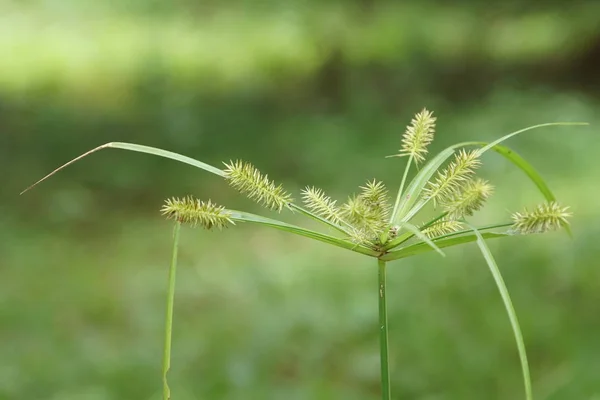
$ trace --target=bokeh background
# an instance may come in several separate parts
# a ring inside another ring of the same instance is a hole
[[[235,157],[249,160],[297,194],[305,184],[319,185],[341,201],[369,178],[377,177],[396,189],[405,162],[384,156],[396,153],[406,124],[423,106],[436,111],[438,131],[432,152],[461,140],[488,140],[529,125],[556,121],[587,121],[591,127],[546,128],[512,139],[508,144],[533,163],[561,201],[573,207],[573,238],[557,233],[490,242],[513,297],[528,347],[536,400],[600,400],[600,234],[598,202],[600,98],[600,1],[536,2],[333,0],[242,1],[144,0],[0,0],[0,399],[55,400],[159,399],[165,292],[172,226],[157,213],[165,197],[191,194],[235,208],[264,212],[210,174],[162,158],[108,149],[74,165],[21,197],[17,193],[52,169],[91,148],[109,141],[125,141],[166,148],[216,165]],[[171,385],[174,399],[378,399],[379,385],[376,266],[372,259],[264,228],[243,225],[221,232],[184,229],[176,300]],[[475,244],[449,250],[445,260],[432,253],[397,262],[389,266],[389,301],[393,394],[397,399],[523,399],[522,377],[511,329],[495,285]],[[497,154],[489,154],[480,173],[498,187],[493,199],[476,223],[507,222],[510,212],[543,200],[531,183]]]

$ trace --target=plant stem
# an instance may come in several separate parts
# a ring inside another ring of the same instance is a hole
[[[168,281],[168,287],[166,311],[165,324],[165,335],[163,361],[163,400],[170,400],[170,391],[167,379],[167,374],[170,368],[171,348],[172,327],[174,298],[176,275],[178,248],[179,237],[180,235],[181,222],[177,221],[174,228],[172,258],[169,270]]]
[[[401,183],[397,196],[390,221],[393,224],[395,220],[397,215],[400,202],[406,181],[407,177],[413,158],[412,154],[411,154],[408,159]]]
[[[388,324],[386,298],[386,262],[378,258],[379,295],[379,316],[380,338],[380,351],[381,373],[381,380],[382,400],[390,400],[391,398],[389,371],[388,342]]]

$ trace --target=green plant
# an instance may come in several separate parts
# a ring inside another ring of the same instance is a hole
[[[285,210],[298,213],[317,221],[330,230],[326,233],[315,231],[281,221],[241,211],[227,209],[210,201],[201,201],[193,197],[167,199],[161,211],[167,218],[175,220],[173,256],[169,274],[163,368],[163,399],[171,398],[166,376],[170,365],[171,332],[179,235],[181,224],[199,225],[207,229],[222,228],[240,222],[248,222],[271,227],[320,241],[377,259],[382,399],[391,399],[389,375],[386,270],[388,262],[434,250],[443,256],[443,248],[476,241],[493,276],[502,298],[514,333],[520,359],[527,400],[532,400],[531,382],[524,342],[510,297],[499,270],[485,240],[519,234],[541,233],[563,227],[570,233],[567,219],[570,215],[568,208],[560,205],[542,178],[528,162],[510,149],[500,144],[512,136],[537,128],[562,125],[584,125],[584,123],[549,123],[532,126],[509,134],[493,142],[465,142],[450,146],[425,163],[428,145],[433,141],[436,121],[432,113],[424,109],[412,120],[403,137],[399,156],[407,157],[407,162],[397,194],[393,203],[384,184],[374,179],[361,187],[359,193],[348,197],[347,201],[340,205],[318,188],[307,186],[302,192],[302,205],[295,201],[291,195],[252,165],[243,161],[229,161],[223,170],[185,156],[160,149],[135,144],[115,142],[102,145],[70,161],[37,182],[25,191],[76,161],[101,149],[114,148],[140,152],[168,158],[194,166],[222,177],[235,189],[268,208],[280,213]],[[546,201],[533,210],[514,213],[512,222],[498,223],[477,228],[468,223],[467,219],[483,207],[493,188],[488,182],[475,176],[481,164],[481,156],[489,150],[494,150],[524,172],[542,193]],[[436,211],[437,216],[423,224],[414,224],[415,217],[427,206]],[[407,182],[412,165],[421,166],[411,181]]]

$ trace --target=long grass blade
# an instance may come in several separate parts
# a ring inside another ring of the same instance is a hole
[[[405,258],[416,255],[433,251],[432,247],[425,243],[420,242],[387,253],[379,258],[385,261],[390,261]],[[437,247],[441,249],[475,241],[478,239],[473,233],[462,236],[446,238],[434,241]],[[510,236],[510,235],[503,233],[497,233],[487,232],[482,234],[484,238],[489,239],[505,237]]]
[[[302,236],[350,250],[363,254],[375,257],[379,256],[380,252],[375,251],[361,245],[345,240],[321,233],[276,220],[245,212],[233,210],[229,210],[231,213],[230,218],[235,221],[256,223],[264,226],[268,226],[274,228],[290,233]]]
[[[590,124],[582,122],[554,122],[552,123],[547,123],[539,124],[524,128],[510,133],[488,144],[481,149],[480,150],[480,154],[482,154],[488,150],[512,137],[518,134],[528,131],[544,127],[555,126],[585,126]]]
[[[152,147],[128,143],[118,142],[111,142],[97,147],[75,158],[59,167],[30,186],[19,194],[23,194],[60,171],[78,161],[98,151],[109,148],[121,149],[149,154],[167,158],[197,167],[211,173],[224,177],[225,173],[220,169],[210,165],[183,155],[176,153]]]
[[[520,359],[526,395],[526,400],[533,400],[532,391],[532,387],[529,368],[525,346],[522,333],[519,324],[508,290],[493,256],[482,235],[476,228],[471,227],[477,238],[477,243],[481,252],[484,257],[493,276],[501,296],[511,324],[515,338]]]
[[[412,234],[416,236],[438,253],[443,257],[445,257],[445,253],[428,237],[423,233],[415,226],[409,223],[403,223],[401,228],[404,228],[408,230]]]
[[[541,176],[529,162],[528,162],[521,156],[513,150],[506,146],[502,145],[494,145],[491,149],[504,157],[525,173],[536,186],[547,200],[550,202],[556,200],[555,196]],[[460,144],[464,146],[479,146],[484,147],[488,145],[488,142],[474,142],[465,142]]]

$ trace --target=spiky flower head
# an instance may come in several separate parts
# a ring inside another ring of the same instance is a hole
[[[456,220],[444,219],[437,222],[422,230],[425,235],[430,238],[434,238],[440,236],[455,232],[460,230],[463,226],[461,222]]]
[[[377,247],[377,238],[372,231],[363,228],[351,227],[348,231],[349,239],[354,243],[359,244],[373,248]]]
[[[433,115],[433,113],[424,108],[421,112],[420,112],[411,120],[411,124],[407,127],[402,140],[402,146],[399,156],[404,156],[409,155],[413,157],[416,163],[424,161],[427,153],[427,147],[433,140],[434,136],[436,119]]]
[[[447,219],[460,219],[466,216],[471,216],[475,212],[481,209],[486,201],[491,195],[493,191],[493,186],[483,179],[471,179],[464,184],[460,189],[452,194],[442,205],[447,213]]]
[[[480,155],[478,151],[466,151],[461,149],[456,155],[453,161],[443,170],[438,172],[436,178],[428,183],[427,187],[423,191],[425,199],[432,199],[434,202],[434,206],[439,202],[447,202],[460,191],[461,187],[471,178],[475,171],[481,164],[479,157]]]
[[[293,201],[291,195],[284,190],[282,185],[276,186],[273,181],[269,180],[267,175],[262,174],[259,170],[249,163],[248,164],[239,160],[234,162],[226,163],[225,176],[230,185],[256,202],[261,203],[268,208],[281,212],[284,207]]]
[[[209,200],[205,202],[189,196],[181,199],[177,198],[173,198],[167,199],[160,212],[169,219],[173,219],[194,226],[199,225],[209,230],[215,228],[221,229],[229,224],[235,224],[231,217],[231,212]]]
[[[531,211],[526,209],[522,212],[516,212],[512,215],[513,223],[511,232],[519,234],[541,233],[558,229],[565,226],[569,225],[568,218],[572,216],[572,213],[568,212],[569,207],[561,205],[553,200],[552,202],[541,204]]]
[[[348,201],[341,206],[341,213],[342,219],[348,223],[352,228],[350,234],[352,240],[356,242],[369,246],[376,246],[380,241],[381,235],[389,231],[389,221],[390,208],[387,189],[383,183],[375,180],[366,183],[366,185],[361,187],[361,194],[350,196]]]
[[[302,191],[303,201],[308,208],[323,218],[337,224],[342,220],[340,209],[336,205],[336,201],[327,196],[322,190],[314,187],[307,187]]]
[[[355,226],[359,226],[364,225],[368,215],[369,215],[369,208],[362,198],[361,196],[354,195],[349,197],[346,203],[341,206],[342,218],[348,221],[351,225]]]
[[[365,186],[360,186],[361,192],[360,197],[363,201],[371,214],[375,215],[380,219],[384,220],[388,218],[391,208],[388,195],[388,191],[383,182],[374,179],[371,181],[367,182]]]

